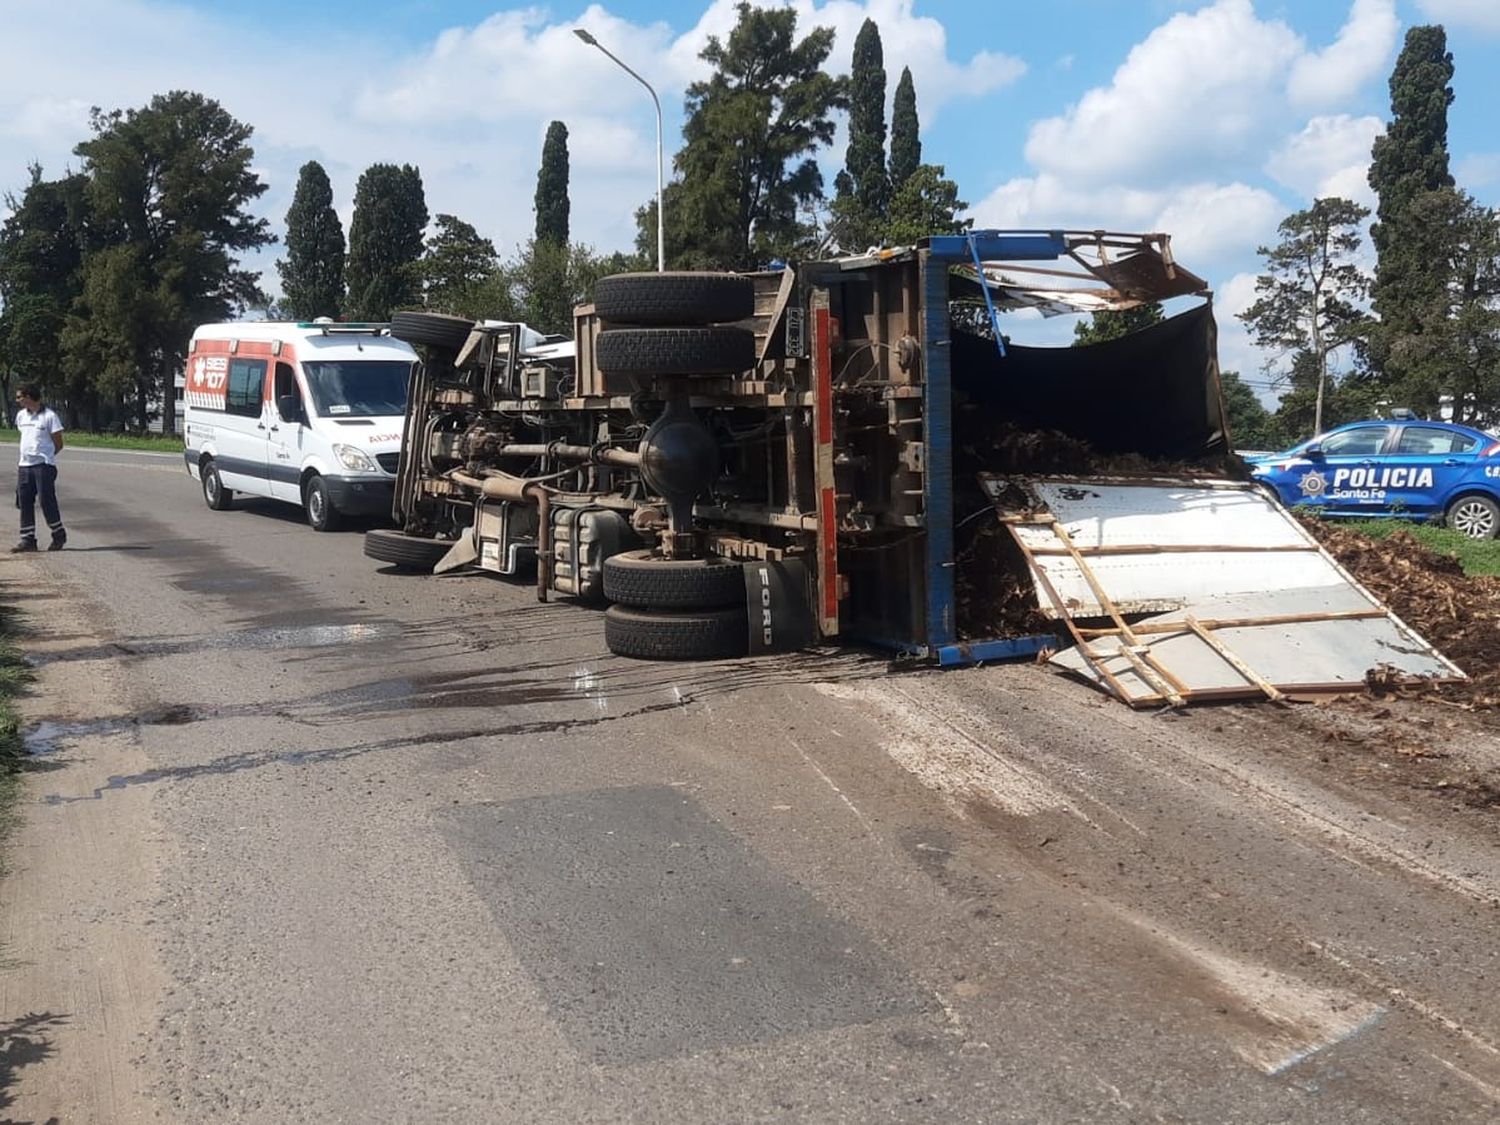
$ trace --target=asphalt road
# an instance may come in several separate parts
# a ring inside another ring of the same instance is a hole
[[[1346,769],[1321,721],[1260,707],[1212,708],[1177,716],[1134,713],[1041,666],[893,674],[876,655],[835,651],[697,667],[627,662],[605,652],[599,615],[490,577],[402,577],[363,558],[359,531],[317,535],[290,509],[259,501],[214,514],[172,458],[68,449],[59,484],[70,549],[0,563],[0,600],[21,605],[39,672],[26,822],[6,888],[6,953],[30,967],[0,973],[6,1029],[29,1049],[0,1068],[16,1120],[685,1122],[728,1121],[1493,1121],[1500,1113],[1500,854],[1494,813],[1388,785],[1376,769]]]

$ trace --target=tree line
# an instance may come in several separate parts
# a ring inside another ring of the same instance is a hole
[[[74,429],[146,424],[158,403],[170,429],[173,385],[194,326],[258,310],[285,319],[387,320],[394,310],[416,308],[526,322],[545,332],[569,334],[573,306],[586,300],[598,276],[656,266],[656,199],[637,209],[634,251],[603,254],[570,238],[568,127],[556,120],[546,130],[537,179],[533,235],[504,259],[473,224],[449,212],[430,215],[419,169],[408,164],[373,164],[358,178],[346,240],[326,171],[315,161],[301,167],[285,222],[284,255],[276,262],[282,296],[272,304],[241,257],[277,240],[249,208],[268,188],[253,171],[252,129],[200,94],[176,90],[133,110],[91,113],[91,136],[74,148],[80,168],[50,180],[35,165],[0,231],[0,382],[39,381]],[[1241,317],[1269,358],[1267,371],[1286,393],[1271,414],[1236,372],[1223,373],[1226,400],[1240,446],[1278,448],[1327,426],[1397,405],[1430,415],[1449,402],[1457,419],[1493,424],[1500,399],[1500,234],[1495,213],[1456,186],[1448,166],[1446,131],[1453,67],[1441,25],[1412,28],[1391,77],[1392,121],[1373,148],[1369,179],[1377,198],[1373,280],[1358,265],[1366,210],[1348,199],[1322,199],[1282,220],[1278,244],[1264,248],[1256,301]],[[867,18],[856,37],[848,76],[825,72],[835,34],[824,26],[799,35],[795,10],[738,4],[736,26],[700,52],[711,73],[686,89],[686,122],[664,194],[667,263],[680,269],[742,269],[967,231],[966,206],[941,164],[924,163],[914,82],[903,69],[886,122],[887,79],[879,27]],[[1077,344],[1110,338],[1161,320],[1161,308],[1150,305],[1079,324]],[[847,112],[848,144],[829,198],[816,158],[832,143],[839,112]],[[1330,362],[1342,353],[1351,358],[1342,374]]]
[[[534,201],[535,233],[505,259],[473,224],[451,213],[430,214],[419,168],[408,164],[374,163],[359,177],[346,239],[326,170],[314,160],[301,167],[285,222],[284,254],[276,261],[282,295],[272,303],[243,257],[278,240],[251,207],[269,188],[253,169],[252,128],[202,94],[174,90],[136,109],[92,112],[89,137],[73,149],[80,166],[50,180],[33,164],[25,190],[7,196],[10,215],[0,226],[0,376],[7,394],[18,379],[40,383],[72,429],[145,428],[160,409],[164,429],[173,428],[174,384],[195,326],[258,311],[275,318],[385,321],[396,310],[418,308],[526,322],[547,333],[571,333],[572,309],[604,274],[655,267],[656,200],[638,209],[635,251],[603,254],[570,238],[568,129],[552,121],[544,139]],[[835,39],[828,27],[798,37],[794,11],[739,5],[737,23],[726,39],[711,38],[701,54],[713,73],[687,90],[687,118],[666,196],[668,257],[675,268],[744,269],[801,256],[966,229],[956,187],[937,165],[922,164],[914,85],[905,70],[896,91],[889,157],[885,152],[885,77],[878,27],[867,20],[857,38],[854,72],[846,79],[822,71]],[[852,107],[849,150],[833,201],[827,201],[815,156],[834,139],[834,113]]]
[[[1441,24],[1410,28],[1389,80],[1392,120],[1373,145],[1367,179],[1376,199],[1375,222],[1369,229],[1374,253],[1373,275],[1360,265],[1368,209],[1343,197],[1322,198],[1281,220],[1278,243],[1258,249],[1266,267],[1256,280],[1256,301],[1240,316],[1257,344],[1268,351],[1268,368],[1286,390],[1274,414],[1245,407],[1243,448],[1282,448],[1338,424],[1407,409],[1419,417],[1450,415],[1453,421],[1488,428],[1500,423],[1500,214],[1457,184],[1448,164],[1447,115],[1453,100],[1453,59]],[[1336,371],[1331,361],[1340,352],[1347,357],[1344,371]]]

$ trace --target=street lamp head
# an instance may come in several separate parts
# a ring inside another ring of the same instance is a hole
[[[593,46],[599,46],[598,42],[592,34],[586,30],[581,28],[576,28],[572,31],[578,38],[587,44]]]

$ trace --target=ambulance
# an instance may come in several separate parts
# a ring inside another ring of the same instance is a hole
[[[320,319],[314,322],[246,322],[203,325],[194,332],[187,355],[184,390],[186,467],[199,484],[208,507],[218,512],[232,507],[236,493],[299,504],[315,531],[336,531],[345,515],[390,515],[411,371],[417,357],[410,345],[391,336],[387,324],[337,323]]]

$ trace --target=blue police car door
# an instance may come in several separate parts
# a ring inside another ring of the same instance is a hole
[[[1301,495],[1299,502],[1320,507],[1332,514],[1355,514],[1381,508],[1384,500],[1374,498],[1369,482],[1375,470],[1377,456],[1385,446],[1389,428],[1385,423],[1352,427],[1329,434],[1319,444],[1318,449],[1305,455],[1306,460],[1294,466]]]
[[[1441,515],[1442,500],[1474,467],[1481,443],[1478,438],[1446,427],[1410,422],[1399,429],[1391,456],[1383,459],[1382,479],[1386,485],[1387,505],[1400,512],[1416,516]]]

